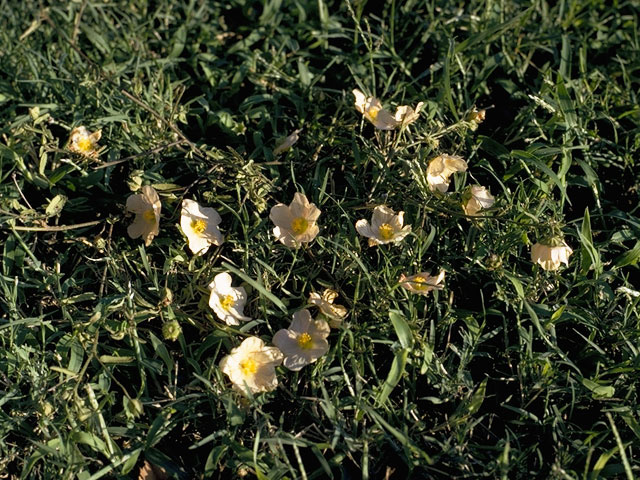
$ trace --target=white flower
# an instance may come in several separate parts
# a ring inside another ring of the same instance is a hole
[[[442,269],[437,276],[432,276],[427,272],[421,272],[407,277],[403,274],[400,276],[399,281],[400,285],[411,292],[422,295],[426,295],[431,291],[435,289],[442,289],[443,287],[442,283],[444,279],[445,273]]]
[[[377,206],[374,210],[371,222],[371,226],[366,219],[358,220],[355,225],[357,232],[362,235],[369,238],[369,246],[402,241],[411,231],[411,225],[403,226],[403,219],[404,211],[397,214],[391,209],[385,206]]]
[[[221,371],[229,377],[235,389],[246,395],[249,391],[253,394],[274,390],[277,386],[277,380],[275,372],[275,368],[281,364],[283,355],[276,347],[267,347],[262,340],[256,337],[249,337],[244,340],[241,345],[233,349],[230,354],[224,357],[220,362]]]
[[[563,242],[556,246],[539,243],[533,244],[531,251],[531,258],[532,262],[539,264],[543,269],[553,271],[559,269],[561,262],[568,266],[569,262],[569,257],[573,250]]]
[[[403,127],[408,125],[414,122],[419,118],[419,114],[425,102],[419,102],[416,107],[415,110],[408,106],[401,106],[397,107],[395,115],[395,120]]]
[[[91,158],[97,158],[99,154],[98,150],[100,147],[97,142],[101,139],[101,130],[98,130],[90,134],[85,126],[80,126],[73,129],[70,135],[68,147],[72,152]]]
[[[161,208],[161,203],[158,195],[155,189],[150,186],[143,186],[140,194],[133,194],[128,197],[126,203],[126,210],[136,214],[134,221],[127,229],[128,234],[132,239],[142,237],[147,247],[159,232],[159,223]]]
[[[495,203],[495,199],[487,188],[477,185],[473,185],[468,189],[463,198],[466,199],[462,206],[466,215],[472,216],[476,216],[480,210],[490,208]]]
[[[208,207],[201,207],[196,201],[188,199],[183,199],[182,206],[180,225],[183,232],[187,237],[189,249],[195,254],[201,255],[207,252],[211,244],[218,246],[222,244],[225,239],[217,227],[221,222],[221,217],[215,209]]]
[[[310,242],[316,237],[319,232],[319,228],[316,222],[322,212],[312,203],[310,203],[305,195],[298,192],[294,195],[294,199],[290,205],[279,204],[273,207],[270,212],[270,218],[275,225],[273,232],[277,240],[289,247],[297,248],[302,243]]]
[[[329,350],[329,345],[326,339],[328,337],[330,330],[328,323],[324,320],[313,320],[309,311],[305,309],[294,313],[292,322],[289,329],[281,329],[274,336],[272,342],[281,350],[285,357],[283,365],[289,369],[295,371],[299,370],[306,365],[314,362]]]
[[[329,318],[329,325],[333,328],[337,328],[341,325],[342,319],[348,314],[347,310],[344,306],[335,304],[333,303],[339,294],[332,289],[325,289],[322,295],[315,292],[310,293],[309,298],[309,303],[317,306],[323,315]]]
[[[381,102],[374,97],[366,97],[359,89],[355,89],[351,92],[355,95],[355,106],[358,111],[363,114],[365,118],[377,128],[383,130],[392,130],[398,126],[399,122],[390,112],[383,108]]]
[[[299,139],[298,135],[301,131],[301,129],[297,129],[291,134],[285,138],[283,142],[278,145],[273,151],[273,155],[278,155],[282,153],[288,149],[296,143]]]
[[[443,193],[446,192],[449,186],[449,178],[452,173],[466,171],[467,167],[467,163],[460,157],[443,154],[430,160],[427,170],[427,181],[431,190],[438,190]]]
[[[252,318],[244,316],[243,310],[247,300],[246,290],[242,287],[231,287],[232,279],[229,273],[223,272],[215,276],[213,282],[208,286],[211,290],[209,305],[217,315],[219,319],[231,326],[239,325],[239,320],[248,321]]]
[[[398,127],[404,127],[414,122],[419,118],[419,114],[425,102],[419,102],[414,110],[413,108],[405,105],[397,107],[395,114],[394,116],[387,110],[383,108],[381,102],[375,97],[368,97],[357,88],[352,91],[355,97],[355,108],[370,122],[377,128],[383,130],[392,130]]]

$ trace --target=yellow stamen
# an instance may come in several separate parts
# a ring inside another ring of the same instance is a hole
[[[149,223],[155,223],[156,219],[156,217],[155,213],[153,209],[150,209],[145,211],[142,215],[145,221]]]
[[[77,147],[80,151],[85,152],[87,152],[93,149],[93,143],[89,137],[85,137],[80,139],[77,141]]]
[[[300,334],[297,340],[298,346],[303,349],[306,350],[311,349],[313,346],[313,341],[311,335],[305,332],[305,333]]]
[[[205,220],[201,219],[193,219],[191,223],[191,227],[193,231],[197,234],[201,234],[205,231],[207,227],[207,223]]]
[[[240,363],[240,368],[244,377],[248,376],[256,373],[257,369],[257,364],[255,360],[251,359],[247,359],[241,362]]]
[[[376,107],[370,107],[366,112],[367,117],[371,120],[369,121],[375,122],[377,118],[380,108]]]
[[[304,217],[299,217],[292,220],[291,228],[292,232],[296,235],[300,235],[302,234],[308,229],[309,223]]]
[[[426,279],[422,277],[415,277],[412,281],[412,282],[414,289],[423,291],[427,289],[430,285],[428,284]]]
[[[223,310],[228,311],[235,304],[233,296],[229,295],[224,295],[220,300],[220,304]]]
[[[386,223],[385,223],[381,225],[380,226],[378,230],[379,237],[384,240],[390,240],[392,239],[394,235],[394,231],[392,226]]]

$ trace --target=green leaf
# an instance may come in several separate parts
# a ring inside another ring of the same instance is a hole
[[[591,391],[593,392],[593,397],[608,398],[612,398],[615,394],[615,388],[611,386],[604,386],[585,378],[582,379],[582,384]]]
[[[411,330],[409,326],[401,312],[397,310],[389,310],[389,317],[391,322],[394,327],[396,334],[403,348],[409,350],[413,348],[413,335]]]
[[[181,54],[184,49],[187,35],[187,28],[186,24],[182,24],[177,30],[175,34],[172,39],[173,47],[171,51],[168,56],[170,58],[178,58]]]
[[[102,355],[98,358],[102,363],[109,364],[122,364],[134,362],[136,358],[132,356],[116,356],[106,355]]]
[[[614,261],[615,267],[621,267],[629,265],[635,265],[640,258],[640,241],[637,241],[634,247],[626,252],[618,256]]]
[[[564,80],[561,75],[558,75],[556,86],[557,99],[559,107],[562,112],[568,129],[574,129],[577,125],[577,120],[576,111],[571,98],[566,88]]]
[[[586,207],[581,228],[579,235],[581,242],[581,273],[586,274],[592,266],[597,276],[602,272],[602,264],[598,250],[594,247],[590,221],[589,209]]]
[[[227,262],[222,262],[222,267],[232,272],[254,288],[262,295],[268,299],[274,304],[281,310],[285,313],[287,312],[287,308],[282,302],[282,301],[270,292],[260,283],[250,277],[229,263]]]
[[[394,360],[393,361],[389,372],[386,379],[383,384],[379,394],[376,400],[378,405],[385,405],[390,394],[399,382],[404,372],[408,355],[408,349],[402,349],[397,351],[396,351]]]
[[[65,204],[66,204],[67,198],[65,195],[58,194],[50,201],[45,210],[45,214],[49,217],[56,216],[60,214]]]
[[[126,460],[122,467],[122,472],[120,472],[124,475],[128,474],[136,465],[137,461],[142,450],[138,449]]]
[[[484,400],[486,393],[486,388],[488,379],[486,377],[480,384],[473,394],[468,404],[467,410],[469,415],[472,415],[477,412],[480,408]]]

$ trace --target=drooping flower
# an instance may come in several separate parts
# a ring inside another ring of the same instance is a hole
[[[449,179],[450,175],[456,172],[462,172],[467,170],[467,164],[461,157],[442,154],[430,160],[427,169],[427,181],[431,190],[437,190],[443,193],[447,191],[450,183]]]
[[[219,364],[221,371],[229,377],[235,389],[246,395],[249,391],[253,394],[274,390],[277,386],[277,379],[274,369],[282,363],[283,355],[277,347],[267,347],[262,339],[255,337],[248,337],[239,346],[231,350],[230,354],[224,357]]]
[[[413,293],[423,295],[427,295],[430,291],[443,288],[442,282],[443,282],[445,274],[444,270],[441,270],[437,276],[431,276],[429,272],[421,272],[407,277],[403,274],[399,277],[399,282],[402,287]]]
[[[414,122],[419,118],[419,114],[425,102],[419,102],[416,107],[415,110],[411,107],[407,106],[398,106],[395,115],[395,119],[399,125],[403,127],[408,125]]]
[[[361,219],[356,222],[355,226],[358,233],[368,238],[369,246],[398,242],[405,238],[411,231],[411,225],[403,226],[403,220],[404,212],[401,211],[396,214],[393,210],[385,206],[377,206],[374,210],[370,224],[366,219]]]
[[[316,222],[321,212],[313,203],[309,203],[308,199],[304,194],[297,192],[294,197],[294,199],[289,206],[283,204],[279,204],[273,207],[270,212],[270,218],[273,222],[275,226],[273,232],[277,240],[289,247],[297,248],[303,243],[311,242],[316,237],[319,232],[319,228]]]
[[[546,243],[537,243],[532,246],[531,253],[531,258],[532,262],[539,264],[544,270],[553,271],[557,270],[563,262],[567,267],[569,264],[569,257],[573,250],[563,241],[549,241],[555,245],[551,245]]]
[[[370,122],[377,128],[383,130],[392,130],[398,127],[404,127],[414,122],[419,118],[419,114],[425,102],[419,102],[415,109],[407,105],[398,106],[394,115],[387,110],[383,108],[381,102],[376,98],[372,96],[368,97],[358,89],[354,89],[352,92],[355,98],[355,108]]]
[[[322,314],[329,318],[329,325],[333,328],[337,328],[341,325],[342,320],[348,313],[346,308],[342,305],[334,304],[335,299],[339,296],[336,291],[329,289],[325,289],[321,295],[315,292],[311,292],[309,296],[309,303],[317,306]]]
[[[243,310],[247,300],[246,290],[242,287],[231,287],[232,279],[230,274],[226,272],[222,272],[215,276],[209,287],[211,291],[210,296],[209,305],[217,315],[219,319],[231,326],[239,325],[239,320],[248,321],[252,318],[243,315]]]
[[[211,244],[218,246],[223,243],[224,238],[218,227],[221,222],[221,218],[217,211],[213,208],[200,206],[196,201],[188,199],[183,199],[182,206],[180,225],[183,232],[187,237],[189,249],[196,255],[201,255],[207,252]]]
[[[80,126],[73,129],[70,135],[68,146],[69,150],[75,153],[94,159],[98,157],[99,153],[98,151],[100,147],[97,142],[101,139],[101,130],[91,133],[88,132],[87,128],[83,126]]]
[[[476,216],[480,210],[490,208],[495,203],[495,199],[487,188],[477,185],[473,185],[468,188],[463,197],[463,202],[462,206],[466,215],[472,216]]]
[[[159,224],[161,208],[161,203],[158,195],[155,189],[150,186],[143,186],[140,194],[132,194],[127,198],[126,207],[127,211],[135,213],[135,218],[132,224],[128,226],[127,233],[133,239],[142,237],[147,247],[159,232]]]
[[[376,97],[366,97],[359,89],[355,89],[351,92],[355,95],[355,106],[358,111],[363,114],[365,118],[377,128],[383,130],[392,130],[399,125],[399,121],[387,110],[383,108],[381,103]]]
[[[285,357],[283,365],[289,369],[296,371],[302,368],[306,365],[314,362],[329,350],[329,345],[326,339],[330,331],[329,325],[324,319],[314,320],[309,311],[305,309],[294,313],[293,320],[288,329],[280,329],[274,336],[272,342],[281,350]]]
[[[282,153],[288,149],[296,143],[299,139],[298,135],[302,129],[298,129],[284,139],[273,151],[273,155],[278,155]]]

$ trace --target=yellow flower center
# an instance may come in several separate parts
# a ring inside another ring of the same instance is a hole
[[[145,211],[144,211],[142,215],[145,221],[149,223],[155,223],[156,219],[156,217],[155,213],[153,209],[149,209]]]
[[[240,368],[244,377],[255,374],[257,370],[257,365],[256,361],[250,358],[244,360],[240,362]]]
[[[292,232],[296,235],[300,235],[304,233],[307,229],[309,225],[309,223],[306,219],[302,217],[299,217],[292,220],[291,228]]]
[[[383,223],[378,229],[378,233],[380,238],[384,240],[391,240],[393,237],[394,231],[392,226],[386,223]]]
[[[426,290],[429,286],[426,279],[422,277],[417,277],[412,280],[412,286],[417,290]]]
[[[300,334],[297,340],[298,346],[303,349],[306,350],[311,349],[313,345],[313,341],[311,335],[305,332],[305,333]]]
[[[380,108],[376,107],[370,107],[367,111],[366,113],[369,119],[374,123],[378,115]]]
[[[87,152],[93,149],[93,143],[90,139],[89,137],[85,137],[80,139],[77,141],[77,148],[83,152]]]
[[[201,219],[193,219],[191,223],[191,227],[193,231],[197,234],[201,234],[205,231],[207,227],[207,223],[205,220]]]
[[[234,300],[233,296],[229,295],[224,295],[220,300],[220,304],[223,310],[228,311],[234,304]]]

